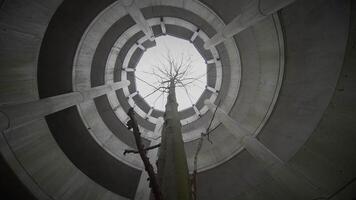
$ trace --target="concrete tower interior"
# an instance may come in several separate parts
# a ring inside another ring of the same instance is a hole
[[[125,149],[136,148],[133,136],[126,126],[128,108],[134,107],[144,145],[159,144],[163,112],[152,107],[137,91],[135,68],[147,50],[156,46],[156,38],[167,35],[189,41],[205,61],[207,69],[206,87],[193,105],[179,112],[185,149],[189,170],[193,171],[194,156],[201,136],[216,111],[209,142],[205,137],[198,155],[196,187],[198,200],[325,200],[356,200],[356,2],[351,0],[0,0],[0,199],[101,200],[150,200],[150,190],[143,164],[139,156],[135,154],[122,155]],[[147,153],[153,163],[157,156],[157,150]]]

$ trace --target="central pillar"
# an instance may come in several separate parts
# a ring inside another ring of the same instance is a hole
[[[165,122],[163,127],[162,132],[161,146],[159,152],[159,157],[157,165],[158,169],[158,178],[160,183],[162,195],[164,200],[190,200],[192,199],[190,182],[187,161],[182,136],[181,125],[178,113],[178,105],[176,99],[175,89],[175,85],[173,80],[171,80],[169,88],[169,93],[167,99],[166,109],[164,117]]]

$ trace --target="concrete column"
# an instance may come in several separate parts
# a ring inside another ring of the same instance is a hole
[[[191,43],[192,41],[193,43],[199,34],[200,29],[199,29],[195,32],[194,32],[190,39]]]
[[[197,105],[192,105],[193,108],[197,116],[200,117],[201,113],[200,115],[200,112],[196,106]]]
[[[148,112],[145,117],[146,119],[149,118],[149,117],[152,113],[154,109],[152,106]]]
[[[135,72],[135,68],[123,68],[124,71],[129,72]]]
[[[123,0],[123,6],[124,6],[126,10],[136,23],[139,27],[144,33],[147,37],[148,38],[152,41],[154,40],[154,35],[152,29],[144,17],[142,13],[138,7],[135,2],[135,0]]]
[[[64,109],[69,107],[86,101],[105,94],[111,91],[114,91],[129,85],[131,83],[128,81],[122,81],[106,85],[95,87],[85,91],[78,91],[60,95],[46,98],[34,101],[18,104],[2,106],[0,108],[0,131],[15,128],[38,119],[47,115]]]
[[[212,38],[205,42],[204,47],[208,49],[222,42],[226,39],[229,38],[238,33],[253,25],[282,8],[286,6],[295,1],[296,0],[252,0],[245,8],[241,9],[242,13],[237,16],[228,24],[221,30],[217,33]]]
[[[206,86],[206,89],[214,93],[217,93],[218,91],[216,89],[209,86]]]
[[[163,34],[165,35],[166,33],[166,27],[164,22],[164,18],[162,17],[161,17],[160,22],[160,26]]]
[[[204,104],[205,103],[208,107],[211,112],[213,112],[216,110],[216,118],[220,120],[224,125],[241,143],[246,150],[257,160],[264,165],[267,172],[277,181],[284,185],[298,198],[303,199],[307,199],[316,196],[318,192],[314,186],[304,178],[291,170],[287,165],[265,146],[259,141],[247,130],[240,126],[238,122],[228,116],[226,112],[219,108],[216,109],[216,105],[209,101],[210,100],[205,100]]]
[[[130,94],[127,98],[132,98],[136,96],[137,94],[138,96],[138,91],[134,91],[136,92]]]

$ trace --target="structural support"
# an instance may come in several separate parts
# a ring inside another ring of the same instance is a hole
[[[206,89],[214,93],[218,93],[218,91],[216,89],[209,86],[206,86]]]
[[[147,119],[150,117],[154,109],[154,107],[151,107],[149,111],[147,113],[145,117]]]
[[[144,17],[142,13],[138,7],[135,2],[135,0],[124,0],[123,3],[123,5],[128,13],[133,19],[146,36],[148,38],[152,41],[154,41],[154,35],[152,29]]]
[[[82,103],[86,101],[105,94],[109,92],[117,90],[130,84],[126,79],[125,81],[118,82],[106,85],[95,87],[85,91],[78,91],[60,95],[46,98],[35,101],[17,104],[4,106],[0,106],[0,131],[3,131],[7,129],[12,129],[33,121],[43,117],[47,115],[64,109],[77,104]]]
[[[138,90],[137,92],[136,90],[135,92],[130,94],[127,98],[132,98],[139,94]]]
[[[166,27],[164,22],[164,18],[162,16],[160,19],[160,26],[163,34],[165,35],[166,33]]]
[[[200,117],[201,115],[201,114],[197,107],[195,107],[197,106],[193,104],[192,106],[195,112],[197,117]]]
[[[200,29],[197,29],[197,31],[193,33],[193,34],[190,39],[190,42],[194,42],[195,38],[196,39],[199,34]]]
[[[285,185],[297,198],[302,199],[309,199],[313,197],[317,196],[318,193],[316,188],[309,182],[304,178],[293,171],[280,159],[272,152],[252,135],[249,131],[239,125],[239,123],[230,117],[229,117],[227,113],[221,109],[216,107],[211,101],[207,100],[204,102],[212,113],[216,110],[215,117],[220,120],[229,131],[233,135],[238,139],[246,150],[257,160],[265,166],[265,168],[274,179],[282,185]]]
[[[129,72],[135,72],[136,71],[135,68],[130,68],[126,67],[128,68],[123,68],[124,71]]]
[[[263,19],[295,1],[296,0],[252,0],[245,8],[241,9],[242,13],[237,16],[228,24],[221,30],[204,44],[204,48],[208,49],[222,42],[226,39],[230,38],[234,35],[242,31],[255,24]]]
[[[164,117],[165,121],[162,132],[161,146],[159,151],[158,168],[158,176],[162,191],[163,199],[168,200],[191,200],[192,197],[190,181],[186,156],[182,137],[181,126],[178,113],[178,105],[176,99],[174,79],[170,81],[169,92],[167,99],[166,110]]]

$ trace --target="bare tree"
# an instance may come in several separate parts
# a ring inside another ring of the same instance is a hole
[[[206,82],[201,79],[206,77],[207,72],[205,73],[197,74],[193,65],[194,61],[192,57],[183,53],[177,56],[172,55],[168,49],[165,55],[160,56],[164,59],[159,60],[157,65],[152,65],[151,71],[142,71],[140,72],[150,76],[155,80],[150,83],[142,78],[136,75],[136,79],[148,85],[152,90],[145,96],[143,96],[144,99],[152,95],[159,93],[158,97],[154,100],[154,105],[159,98],[165,98],[169,92],[169,88],[171,80],[174,80],[174,84],[176,88],[183,88],[184,91],[192,106],[194,103],[191,96],[193,95],[188,92],[193,87],[199,87],[204,89],[201,85],[205,86]]]
[[[190,85],[202,79],[206,73],[193,77],[191,76],[193,68],[191,57],[182,54],[178,57],[172,56],[169,51],[163,56],[164,60],[159,62],[161,63],[153,67],[151,72],[143,72],[152,75],[155,79],[154,85],[136,76],[137,79],[149,85],[152,89],[144,98],[156,93],[161,93],[158,97],[167,95],[167,102],[165,106],[164,123],[162,131],[161,144],[146,148],[142,144],[136,120],[135,120],[132,107],[129,113],[130,119],[128,126],[133,129],[138,150],[125,150],[124,154],[129,153],[139,153],[144,163],[146,171],[149,175],[153,193],[156,199],[183,200],[189,200],[196,199],[196,187],[192,185],[189,174],[186,156],[182,136],[181,125],[178,114],[178,104],[176,98],[176,88],[182,87],[193,105],[188,89]],[[146,155],[146,151],[160,146],[157,164],[158,172],[158,181],[154,174],[153,169]],[[201,141],[194,159],[194,175],[192,180],[195,180],[196,174],[196,169],[197,157],[203,141]]]

